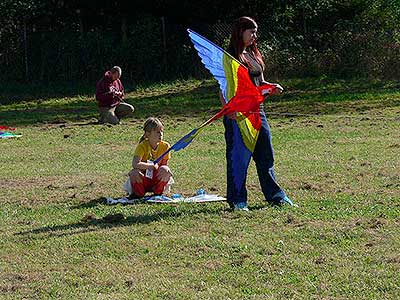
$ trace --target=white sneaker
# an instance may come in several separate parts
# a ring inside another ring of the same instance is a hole
[[[249,211],[249,210],[246,203],[239,203],[234,206],[234,211]]]

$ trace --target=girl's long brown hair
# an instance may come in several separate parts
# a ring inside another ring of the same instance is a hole
[[[249,62],[243,54],[245,47],[243,40],[243,32],[248,29],[253,29],[258,27],[256,22],[252,18],[244,16],[237,19],[233,22],[232,31],[230,41],[228,48],[228,52],[237,59],[243,63],[247,66],[249,66]],[[258,49],[255,40],[254,43],[247,48],[246,50],[251,53],[258,62],[262,66],[263,70],[265,66],[261,55]]]
[[[146,132],[151,132],[152,130],[159,129],[163,129],[164,127],[161,121],[157,118],[153,117],[149,117],[145,122],[143,127],[144,133],[140,139],[139,142],[140,143],[145,140],[146,136]]]

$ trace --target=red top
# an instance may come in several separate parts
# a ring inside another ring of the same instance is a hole
[[[96,87],[96,99],[100,107],[113,107],[118,105],[124,97],[125,93],[124,92],[124,88],[119,78],[113,81],[111,72],[107,71],[102,79],[97,82]],[[122,95],[116,95],[115,92],[122,92]]]

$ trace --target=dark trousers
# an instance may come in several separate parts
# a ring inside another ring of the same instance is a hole
[[[262,123],[257,142],[253,153],[243,153],[241,164],[247,174],[247,169],[250,162],[250,158],[253,157],[256,167],[262,191],[266,200],[271,203],[278,203],[286,196],[284,191],[280,187],[277,182],[273,167],[274,161],[274,154],[270,129],[264,111],[260,111],[261,119]],[[227,201],[231,207],[240,203],[247,203],[246,174],[244,176],[243,184],[239,187],[234,182],[234,175],[232,162],[236,155],[234,153],[234,144],[239,139],[234,136],[240,134],[237,127],[236,121],[224,117],[226,148],[227,172]]]

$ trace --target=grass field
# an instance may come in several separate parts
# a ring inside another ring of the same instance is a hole
[[[124,195],[122,185],[129,170],[133,151],[142,131],[142,125],[147,116],[159,116],[165,124],[165,140],[172,143],[205,120],[218,110],[217,88],[213,81],[185,81],[134,90],[127,95],[127,101],[136,107],[134,117],[117,126],[96,125],[97,109],[92,95],[53,96],[46,94],[0,96],[0,125],[15,126],[23,136],[18,139],[0,140],[0,299],[400,299],[400,85],[395,82],[374,82],[306,79],[281,81],[287,90],[284,95],[271,97],[266,105],[273,136],[278,181],[299,207],[271,207],[263,200],[254,165],[250,165],[247,183],[250,213],[231,212],[226,203],[166,205],[143,204],[107,206],[100,201],[103,196],[119,197]],[[175,176],[174,191],[189,196],[201,187],[210,193],[225,195],[225,149],[222,121],[215,121],[187,149],[173,154],[170,164]],[[120,213],[119,221],[107,217]]]

